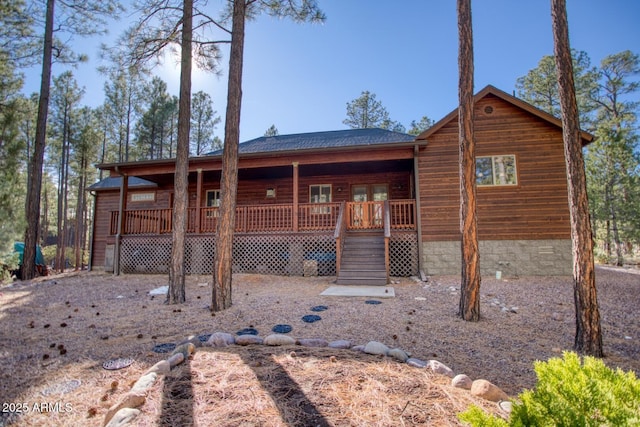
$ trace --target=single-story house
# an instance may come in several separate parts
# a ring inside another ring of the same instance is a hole
[[[459,274],[461,262],[459,220],[458,133],[457,109],[416,137],[381,129],[356,129],[261,137],[240,144],[233,271],[291,275],[315,274],[337,276],[338,283],[385,284],[390,276],[426,274]],[[478,214],[481,270],[483,274],[528,275],[570,275],[572,266],[568,197],[561,124],[560,120],[490,85],[475,95],[475,124]],[[98,165],[110,176],[89,188],[95,197],[95,214],[90,265],[126,273],[168,272],[171,246],[174,158]],[[220,195],[221,152],[189,159],[189,205],[185,265],[188,274],[210,274],[212,266]],[[593,136],[582,132],[583,144],[589,143]]]

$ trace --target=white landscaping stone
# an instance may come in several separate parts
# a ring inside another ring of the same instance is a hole
[[[429,360],[428,365],[433,372],[447,376],[451,377],[452,379],[454,376],[454,372],[447,366],[440,362],[436,360]]]
[[[508,395],[498,387],[486,380],[481,379],[473,381],[471,389],[471,394],[491,401],[497,402],[505,400],[509,400]]]
[[[134,385],[131,390],[132,393],[142,392],[146,392],[146,390],[150,388],[155,382],[157,380],[158,374],[154,372],[149,373],[144,375],[138,379]]]
[[[149,368],[145,374],[145,375],[149,373],[155,373],[159,375],[165,375],[169,373],[171,369],[170,363],[166,360],[163,360],[158,362],[150,368]]]
[[[283,334],[271,334],[264,338],[263,344],[269,346],[295,345],[296,342],[294,338]]]
[[[206,345],[213,347],[225,347],[234,344],[235,340],[234,336],[228,333],[222,332],[216,332],[211,335],[207,341]]]
[[[363,348],[364,353],[375,355],[384,355],[386,356],[389,351],[389,347],[379,342],[375,341],[370,341],[365,345],[364,350]]]
[[[244,346],[251,345],[259,345],[263,344],[264,339],[256,335],[250,334],[244,334],[236,337],[235,336],[235,341],[236,345]]]
[[[184,362],[185,358],[183,353],[176,353],[169,357],[167,360],[172,368],[173,368],[180,364]]]
[[[140,410],[131,408],[122,408],[114,414],[110,420],[105,424],[104,423],[105,427],[120,427],[125,426],[131,423],[141,412]]]
[[[457,374],[452,380],[451,385],[458,388],[462,388],[468,390],[470,390],[473,382],[471,378],[464,374]]]

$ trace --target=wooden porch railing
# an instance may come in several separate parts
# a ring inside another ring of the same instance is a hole
[[[347,202],[345,203],[310,203],[300,204],[298,208],[298,230],[293,230],[293,204],[263,205],[246,205],[236,207],[236,232],[328,231],[336,229],[341,213],[347,230],[384,229],[384,202]],[[172,209],[125,210],[124,226],[122,233],[126,235],[139,234],[163,234],[172,232]],[[219,214],[218,208],[212,207],[189,208],[187,218],[187,233],[215,233]],[[415,230],[415,200],[393,200],[388,203],[391,230]],[[111,235],[116,235],[118,228],[118,211],[112,211],[109,226]],[[200,215],[200,229],[197,230],[197,215]]]
[[[339,275],[342,255],[344,244],[344,234],[346,229],[346,225],[345,221],[346,217],[345,212],[345,202],[342,202],[340,206],[339,212],[335,227],[334,237],[336,241],[336,275]]]
[[[384,201],[384,218],[383,222],[384,234],[384,251],[385,267],[387,284],[390,283],[390,255],[389,250],[391,234],[391,213],[390,205],[389,201]]]

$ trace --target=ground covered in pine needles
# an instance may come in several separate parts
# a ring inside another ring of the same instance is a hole
[[[481,322],[464,322],[456,316],[459,294],[459,277],[437,276],[426,282],[401,278],[394,285],[396,298],[379,298],[380,304],[364,303],[372,298],[319,296],[336,278],[328,277],[303,278],[254,275],[234,275],[233,307],[214,316],[210,313],[211,277],[188,276],[185,305],[166,305],[164,296],[149,296],[149,291],[167,284],[167,276],[129,275],[115,277],[109,274],[82,272],[52,276],[0,287],[0,361],[4,375],[0,383],[0,425],[101,425],[106,412],[148,368],[169,355],[153,350],[179,342],[189,336],[253,328],[264,338],[277,325],[290,325],[292,338],[348,339],[355,345],[374,340],[409,351],[413,357],[424,360],[435,359],[473,379],[487,379],[513,396],[536,385],[532,362],[558,356],[572,348],[575,330],[572,279],[555,277],[483,278],[481,291]],[[135,425],[305,426],[309,425],[360,426],[459,425],[457,414],[473,403],[500,414],[497,404],[473,398],[468,391],[450,387],[450,378],[381,357],[345,350],[299,347],[233,346],[220,349],[199,347],[192,358],[151,387]],[[598,291],[607,365],[640,373],[640,319],[636,313],[640,303],[640,275],[637,270],[601,268],[597,272]],[[103,363],[122,358],[134,361],[128,368],[104,370]],[[301,319],[308,314],[320,315],[321,320],[309,324]],[[328,307],[322,313],[310,310],[319,305]]]

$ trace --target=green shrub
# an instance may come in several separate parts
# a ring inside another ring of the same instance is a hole
[[[512,413],[508,422],[486,414],[476,406],[459,415],[460,420],[467,422],[474,426],[634,426],[640,426],[640,382],[632,371],[626,373],[619,369],[614,370],[606,366],[601,360],[591,357],[584,357],[582,361],[577,354],[565,351],[563,359],[553,358],[546,362],[535,361],[534,366],[538,381],[535,389],[526,391],[520,394],[518,401],[514,401]]]

